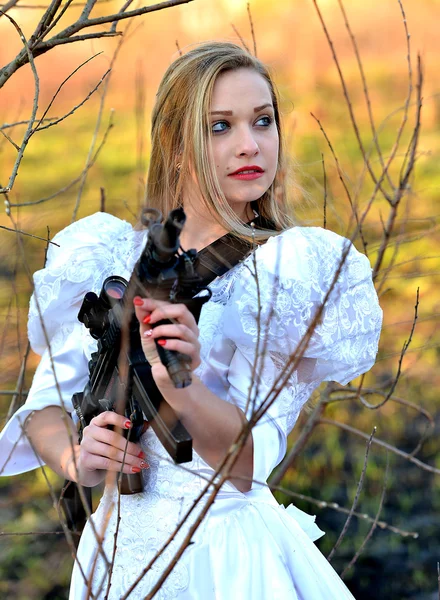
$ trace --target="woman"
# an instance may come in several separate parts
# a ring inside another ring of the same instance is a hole
[[[27,438],[43,461],[62,476],[92,487],[104,479],[106,472],[143,473],[144,493],[121,497],[119,520],[117,492],[108,485],[99,507],[83,533],[72,578],[71,598],[122,598],[130,591],[129,598],[146,598],[178,550],[208,500],[210,487],[169,544],[168,539],[202,491],[247,421],[261,407],[265,408],[214,502],[188,546],[155,597],[165,599],[339,600],[353,597],[312,542],[322,534],[309,517],[297,509],[280,507],[264,483],[285,454],[287,438],[305,401],[322,381],[335,380],[343,384],[369,369],[376,355],[381,319],[368,261],[342,237],[318,228],[288,228],[283,177],[283,153],[277,96],[266,68],[244,50],[230,43],[206,43],[190,51],[171,64],[160,86],[153,115],[151,160],[147,188],[147,204],[166,212],[182,204],[188,218],[181,237],[182,247],[201,249],[228,232],[260,244],[254,254],[211,283],[212,297],[202,310],[198,328],[190,312],[183,305],[173,305],[137,296],[134,301],[143,347],[159,389],[193,437],[194,460],[182,468],[171,463],[152,430],[148,428],[138,445],[127,441],[107,426],[130,427],[125,418],[113,412],[102,413],[85,429],[82,444],[71,446],[67,430],[75,440],[76,432],[72,422],[64,423],[60,402],[71,412],[70,396],[83,388],[87,379],[87,362],[96,345],[76,318],[83,295],[92,289],[98,292],[105,277],[116,274],[128,278],[145,242],[145,233],[109,215],[100,213],[79,221],[57,235],[45,269],[35,274],[35,293],[31,305],[29,333],[34,350],[43,354],[27,403],[16,414],[2,434],[3,456],[11,455],[4,469],[7,475],[39,466]],[[161,337],[169,350],[178,350],[190,356],[194,382],[186,389],[175,389],[154,351],[154,339]],[[295,369],[276,397],[269,392],[298,348]],[[258,212],[278,233],[249,226]],[[151,327],[164,317],[176,320],[173,325]],[[142,578],[144,568],[164,546],[164,550]],[[43,315],[45,330],[40,326],[39,310]],[[59,394],[54,383],[54,366]]]

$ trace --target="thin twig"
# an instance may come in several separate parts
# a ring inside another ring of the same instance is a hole
[[[73,180],[67,185],[56,192],[47,197],[34,201],[19,203],[8,203],[6,208],[28,206],[40,204],[53,199],[72,188],[72,187],[82,179],[84,172],[90,170],[95,163],[102,149],[105,145],[109,133],[113,126],[113,122],[109,119],[109,123],[105,132],[103,138],[92,159],[84,168],[81,172],[81,174]]]
[[[312,113],[310,113],[312,117],[317,123],[326,140],[327,143],[334,158],[339,178],[342,184],[351,208],[351,213],[355,218],[359,233],[364,249],[364,253],[368,256],[367,249],[368,244],[364,237],[361,221],[359,217],[357,208],[353,202],[351,195],[342,172],[338,158],[331,142],[320,120]]]
[[[247,10],[249,21],[251,32],[251,34],[253,42],[254,56],[257,57],[257,48],[256,39],[253,22],[250,6],[250,4],[248,1],[247,6]]]
[[[235,33],[239,39],[246,51],[250,53],[250,50],[246,43],[241,35],[238,30],[233,23],[231,23],[231,27],[232,27]]]
[[[12,23],[19,35],[25,49],[26,55],[32,71],[34,79],[35,90],[34,94],[33,105],[30,119],[20,147],[18,153],[7,187],[0,188],[0,193],[6,193],[10,192],[14,184],[22,158],[28,142],[32,133],[32,125],[35,119],[38,108],[39,92],[39,77],[35,65],[33,55],[26,39],[21,29],[15,20],[8,15],[0,11],[0,15],[5,14],[6,18]]]
[[[12,138],[1,129],[0,128],[0,132],[6,139],[6,140],[10,142],[11,144],[17,151],[18,152],[20,151],[20,147],[12,140]]]
[[[348,570],[352,568],[361,554],[366,545],[371,538],[375,530],[379,523],[379,518],[382,511],[384,501],[387,487],[388,474],[389,466],[389,457],[387,453],[387,462],[386,466],[384,479],[381,496],[377,512],[375,518],[369,531],[367,535],[359,548],[348,565],[346,566],[341,574],[341,579],[344,579],[346,574]]]
[[[55,246],[60,247],[59,244],[56,243],[50,240],[49,241],[45,238],[28,233],[21,230],[14,230],[13,228],[9,228],[5,226],[1,225],[0,224],[0,229],[3,229],[17,234],[31,237],[40,240],[47,242],[47,241],[51,244]]]
[[[350,119],[356,138],[358,145],[363,157],[365,165],[375,185],[378,186],[384,197],[392,201],[389,195],[382,185],[382,181],[376,177],[365,149],[360,133],[347,85],[341,67],[333,42],[328,31],[327,27],[317,3],[317,0],[312,0],[314,5],[324,33],[331,51],[334,63],[337,69],[345,100],[349,111]]]
[[[436,474],[440,474],[440,469],[427,464],[414,457],[409,453],[403,451],[392,445],[377,438],[373,439],[373,443],[378,445],[398,455],[416,465],[423,470]],[[321,418],[319,421],[320,424],[325,424],[332,425],[365,439],[369,439],[369,437],[366,433],[347,424],[325,418]]]
[[[419,296],[419,288],[417,288],[416,297],[416,303],[414,307],[414,317],[409,337],[404,343],[402,349],[399,359],[397,371],[396,375],[392,383],[389,391],[387,395],[382,402],[378,404],[375,408],[379,408],[385,404],[393,394],[399,380],[401,374],[401,370],[403,359],[411,343],[415,328],[418,316]]]
[[[328,388],[332,384],[328,384],[327,388],[320,397],[306,423],[301,429],[301,432],[298,438],[276,469],[275,474],[270,477],[270,487],[278,486],[281,482],[285,474],[292,465],[299,454],[303,449],[308,441],[316,425],[318,424],[324,409],[324,401]]]
[[[382,169],[385,168],[384,160],[379,142],[374,120],[365,72],[364,69],[356,39],[350,26],[342,0],[337,0],[343,17],[345,26],[351,40],[362,82],[364,95],[366,101],[369,120],[372,132],[373,140],[379,159]],[[387,170],[387,180],[391,188],[395,188]]]
[[[364,462],[361,474],[357,487],[354,499],[349,513],[345,522],[342,530],[339,536],[327,558],[328,561],[331,562],[331,560],[346,534],[352,518],[354,512],[357,506],[359,500],[360,494],[362,490],[368,462],[369,454],[373,438],[378,428],[374,427],[366,446],[366,450],[365,455]]]

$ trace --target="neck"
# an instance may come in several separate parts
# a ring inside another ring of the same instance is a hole
[[[198,251],[210,244],[227,233],[225,229],[215,221],[211,215],[204,214],[200,211],[196,212],[191,205],[185,205],[186,222],[180,238],[182,247],[186,250],[194,247]]]

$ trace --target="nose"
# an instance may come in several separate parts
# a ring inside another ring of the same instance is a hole
[[[249,157],[257,155],[259,152],[259,147],[255,136],[253,131],[247,127],[241,129],[237,133],[237,141],[236,152],[237,156],[249,156]]]

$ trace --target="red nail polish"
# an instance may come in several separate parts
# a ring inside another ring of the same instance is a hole
[[[143,322],[144,324],[148,324],[150,322],[151,318],[151,317],[152,316],[148,315],[144,317]]]
[[[143,305],[143,301],[141,297],[137,296],[133,298],[133,304],[136,306],[141,306]]]
[[[132,467],[131,469],[133,473],[140,473],[141,469],[137,467]]]
[[[159,339],[157,343],[162,346],[165,346],[167,342],[165,339]]]
[[[138,458],[144,459],[145,458],[145,454],[142,450],[138,455]]]
[[[127,420],[124,425],[124,426],[126,429],[130,429],[132,426],[132,424],[130,420]]]

